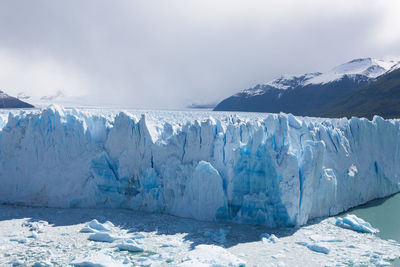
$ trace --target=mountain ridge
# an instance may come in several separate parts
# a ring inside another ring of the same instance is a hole
[[[15,97],[10,96],[4,92],[5,91],[0,90],[0,108],[33,108],[34,106]]]
[[[377,80],[363,86],[348,94],[339,100],[331,103],[322,110],[319,111],[323,117],[364,117],[370,119],[372,119],[374,115],[378,115],[386,119],[399,118],[400,116],[400,68],[380,76]]]
[[[216,111],[238,111],[261,112],[269,112],[276,113],[283,112],[303,116],[320,116],[320,112],[323,111],[323,107],[339,100],[360,87],[368,84],[374,81],[381,76],[394,71],[400,68],[400,62],[379,60],[371,58],[363,58],[359,59],[355,59],[335,67],[326,73],[317,72],[298,75],[283,75],[273,80],[263,84],[259,84],[252,88],[246,89],[236,94],[221,101],[214,109]]]

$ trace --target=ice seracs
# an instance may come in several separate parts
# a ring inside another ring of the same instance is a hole
[[[213,220],[220,209],[227,205],[225,194],[223,188],[223,179],[215,168],[208,162],[204,161],[200,161],[197,165],[192,175],[188,177],[185,187],[183,205],[192,207],[190,209],[186,209],[186,207],[182,207],[182,210],[186,210],[188,212],[185,216],[202,220]]]
[[[400,151],[399,147],[400,121],[376,117],[371,121],[356,118],[342,119],[303,118],[285,114],[242,114],[199,112],[185,112],[97,110],[68,109],[54,106],[47,109],[7,113],[0,134],[0,202],[59,207],[125,208],[164,213],[210,221],[214,220],[261,224],[272,227],[303,225],[311,218],[333,215],[376,198],[387,196],[399,191],[400,174]],[[112,224],[102,224],[94,221],[85,226],[85,231],[96,233],[103,227],[102,234],[112,228]]]

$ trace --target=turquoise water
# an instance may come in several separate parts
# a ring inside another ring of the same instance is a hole
[[[345,214],[354,214],[370,223],[374,228],[378,228],[380,232],[375,234],[383,239],[392,239],[400,242],[400,194],[396,194],[388,198],[375,200],[368,203],[362,206],[350,210]]]
[[[345,216],[347,214],[354,214],[370,223],[374,228],[378,228],[380,232],[376,234],[378,236],[383,239],[392,239],[400,242],[400,193],[399,193],[388,198],[375,200],[368,203],[364,205],[350,210],[344,214],[341,215]],[[400,266],[400,258],[391,263],[394,266]]]

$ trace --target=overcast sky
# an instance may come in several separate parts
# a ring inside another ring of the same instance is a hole
[[[151,108],[174,109],[193,103],[216,102],[240,90],[265,82],[282,74],[292,74],[328,70],[337,65],[355,58],[372,57],[383,59],[400,59],[400,0],[376,0],[295,1],[209,0],[153,1],[149,0],[111,1],[61,1],[1,0],[0,5],[0,88],[12,95],[22,92],[37,99],[41,97],[62,94],[81,103],[136,108]]]

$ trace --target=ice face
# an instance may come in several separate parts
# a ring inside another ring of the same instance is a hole
[[[2,113],[3,128],[0,133],[0,202],[59,207],[119,207],[165,213],[202,220],[218,220],[262,224],[268,226],[291,226],[304,224],[311,218],[332,215],[375,198],[387,196],[399,191],[400,174],[399,121],[375,117],[373,121],[358,118],[333,120],[329,119],[295,117],[289,114],[263,114],[247,113],[131,111],[68,109],[53,106],[46,109],[22,112],[10,112],[7,120]]]

